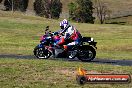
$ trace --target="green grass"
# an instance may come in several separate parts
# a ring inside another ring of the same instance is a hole
[[[69,62],[61,60],[24,60],[9,58],[1,58],[0,61],[0,75],[1,79],[0,80],[0,84],[1,88],[15,88],[13,87],[22,88],[83,88],[124,88],[131,88],[132,86],[132,84],[87,84],[83,86],[81,86],[77,84],[75,78],[76,80],[77,69],[80,65],[81,67],[87,69],[87,71],[89,74],[96,73],[112,73],[116,74],[121,73],[132,74],[132,68],[128,66],[118,66],[106,65],[90,63],[73,62]]]
[[[123,25],[131,25],[132,23],[132,16],[127,16],[123,17],[120,17],[111,19],[106,21],[108,23],[118,24]]]

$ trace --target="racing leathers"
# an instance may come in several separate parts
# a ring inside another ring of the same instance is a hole
[[[62,44],[63,46],[63,47],[66,51],[70,46],[74,45],[78,45],[80,43],[81,35],[75,27],[73,26],[68,25],[66,28],[58,32],[61,34],[63,34],[63,36],[61,36],[60,40],[56,43],[61,46]],[[67,41],[68,39],[68,43]],[[70,42],[69,43],[69,41],[70,41]]]

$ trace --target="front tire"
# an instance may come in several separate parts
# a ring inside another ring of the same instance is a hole
[[[51,56],[51,52],[48,50],[42,47],[36,47],[34,50],[34,55],[39,59],[47,59]]]
[[[88,46],[88,47],[81,48],[78,56],[78,59],[84,62],[86,62],[90,61],[94,59],[96,55],[96,51],[95,50],[92,46]]]

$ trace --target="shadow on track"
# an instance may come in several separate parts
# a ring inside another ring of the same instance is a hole
[[[96,59],[98,58],[94,59],[93,61],[89,62],[84,62],[87,63],[91,63],[104,64],[116,65],[125,66],[132,66],[132,60],[118,60],[104,59]],[[8,58],[21,59],[36,59],[36,57],[32,55],[0,55],[0,58]],[[77,59],[61,59],[62,60],[69,61],[73,62],[71,61],[81,62]],[[52,60],[58,60],[56,59],[49,59]],[[60,61],[60,57],[59,59]]]

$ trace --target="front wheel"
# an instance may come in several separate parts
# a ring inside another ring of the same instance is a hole
[[[36,47],[34,50],[34,55],[39,59],[47,59],[51,56],[51,52],[48,50],[44,48],[40,47]]]
[[[78,59],[82,61],[90,61],[94,59],[96,55],[96,52],[94,48],[89,46],[90,47],[86,48],[80,49],[79,56],[78,54]]]

